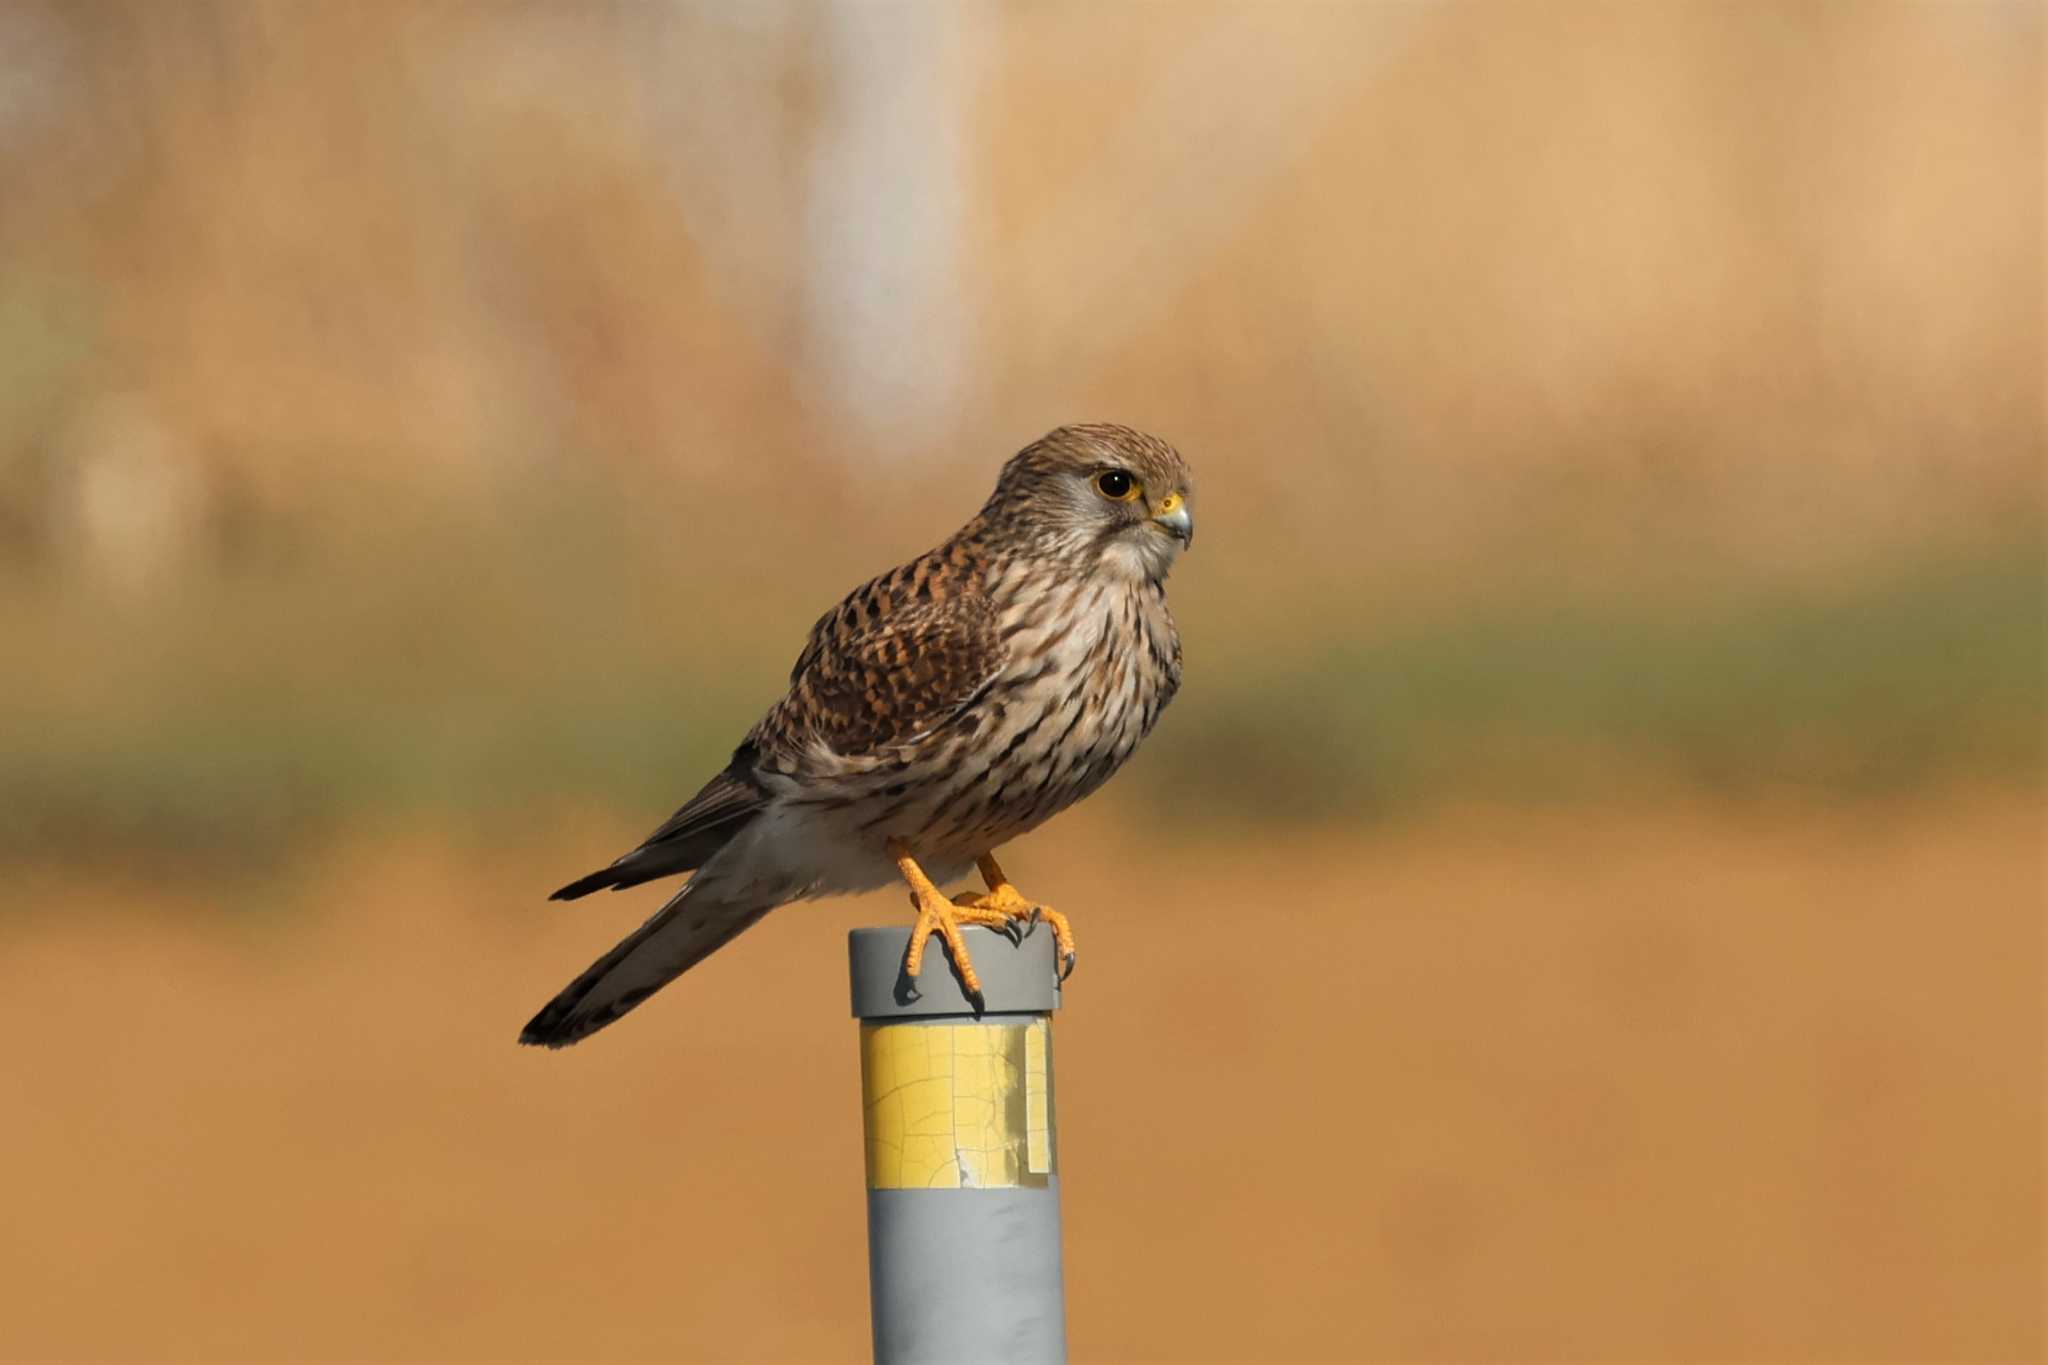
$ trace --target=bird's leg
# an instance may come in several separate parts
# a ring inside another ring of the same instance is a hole
[[[1067,917],[1054,909],[1031,901],[1022,895],[1008,879],[990,852],[977,858],[977,866],[989,889],[986,895],[976,896],[965,893],[954,898],[953,904],[958,908],[999,914],[1011,921],[1021,920],[1027,925],[1034,925],[1041,919],[1051,926],[1060,963],[1059,976],[1062,981],[1071,975],[1076,961],[1074,937]]]
[[[918,911],[904,962],[904,974],[913,980],[920,974],[925,948],[932,933],[941,936],[960,976],[964,992],[979,1006],[982,996],[981,986],[959,926],[970,923],[1007,930],[1011,916],[998,910],[955,905],[929,880],[902,839],[890,838],[887,848],[909,890],[911,902]]]

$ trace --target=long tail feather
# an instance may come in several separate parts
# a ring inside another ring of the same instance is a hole
[[[757,898],[728,899],[700,874],[639,928],[594,963],[527,1022],[519,1040],[523,1044],[554,1048],[566,1047],[615,1022],[662,987],[765,916],[779,902]]]

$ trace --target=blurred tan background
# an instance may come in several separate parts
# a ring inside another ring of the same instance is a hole
[[[965,519],[1009,451],[1062,420],[1121,419],[1172,438],[1199,470],[1201,539],[1172,584],[1189,658],[1183,697],[1124,777],[1005,857],[1026,888],[1075,915],[1085,958],[1057,1032],[1075,1360],[2025,1360],[2043,1351],[2043,9],[2038,3],[1004,6],[0,2],[0,1208],[0,1356],[854,1360],[867,1347],[854,1030],[845,1015],[842,931],[902,913],[896,896],[785,911],[602,1038],[560,1056],[512,1046],[527,1014],[658,902],[655,892],[561,908],[544,893],[639,838],[708,773],[771,698],[816,612]]]

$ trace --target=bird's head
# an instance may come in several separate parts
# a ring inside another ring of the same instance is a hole
[[[1177,451],[1162,439],[1112,423],[1061,426],[1021,451],[1006,464],[981,517],[999,534],[1020,535],[1038,551],[1079,558],[1085,566],[1161,581],[1194,537],[1192,472]]]

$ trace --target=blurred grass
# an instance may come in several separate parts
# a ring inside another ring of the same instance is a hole
[[[544,501],[476,513],[462,533],[446,510],[417,509],[319,555],[209,584],[191,599],[80,601],[76,584],[15,593],[3,621],[25,660],[0,706],[0,855],[206,865],[262,859],[351,823],[433,821],[502,834],[581,806],[652,822],[711,771],[770,699],[823,597],[819,573],[777,574],[772,543],[753,547],[714,527],[685,559],[603,534],[614,522],[559,487]],[[1792,794],[1825,801],[1910,794],[1951,783],[2037,784],[2043,763],[2044,588],[2036,545],[2020,541],[1916,553],[1828,585],[1769,578],[1719,586],[1704,604],[1535,578],[1375,619],[1351,600],[1272,613],[1258,598],[1183,593],[1191,671],[1162,731],[1119,784],[1125,796],[1177,822],[1284,822],[1401,816],[1460,801],[1601,801],[1655,792],[1743,799]]]
[[[1385,630],[1368,623],[1208,679],[1195,673],[1173,721],[1201,742],[1160,744],[1141,768],[1146,791],[1183,812],[1271,820],[1333,818],[1364,810],[1393,815],[1448,800],[1558,801],[1615,799],[1644,789],[1736,798],[1795,794],[1824,801],[1911,793],[1952,782],[2036,783],[2043,765],[2043,582],[2039,557],[2030,545],[1952,557],[1930,554],[1833,588],[1751,583],[1704,607],[1614,594],[1560,598],[1502,588],[1500,597]]]

